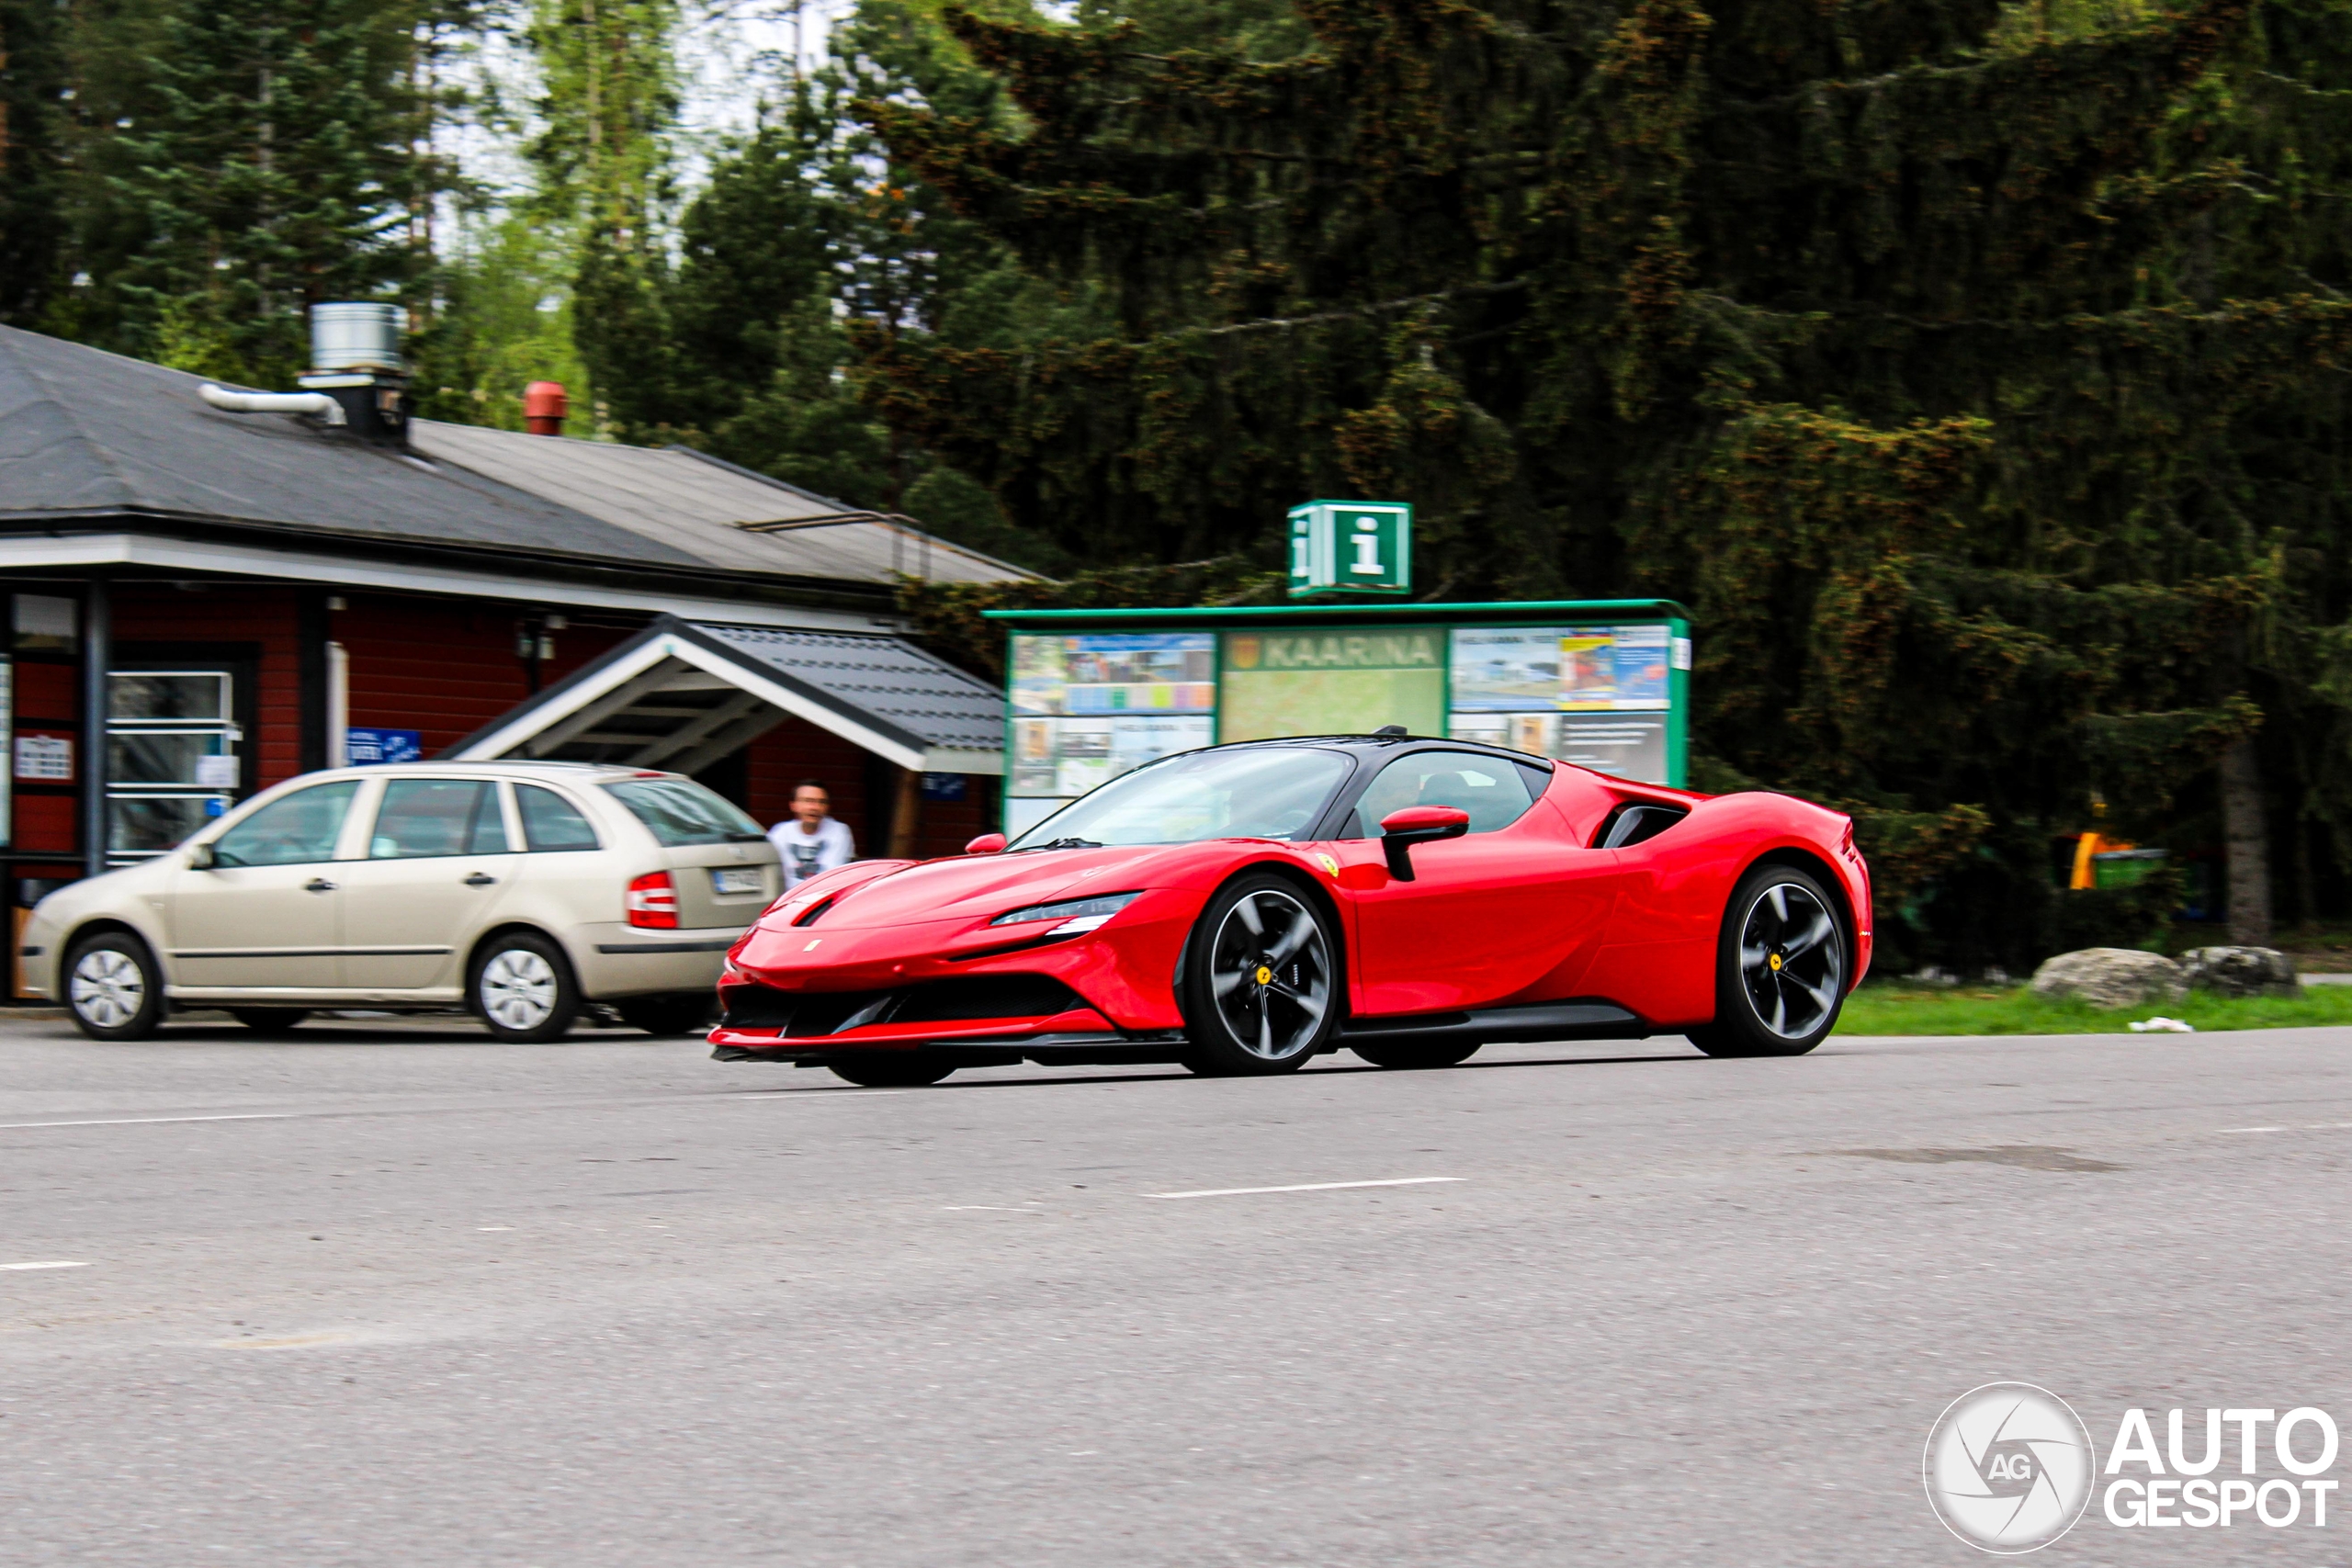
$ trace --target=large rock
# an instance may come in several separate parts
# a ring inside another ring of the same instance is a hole
[[[2094,948],[2056,955],[2041,964],[2030,984],[2035,994],[2050,998],[2076,997],[2100,1007],[2123,1008],[2155,1000],[2178,1000],[2188,993],[2182,967],[2162,955],[2137,950]]]
[[[2216,946],[2190,950],[2180,960],[2188,986],[2225,997],[2299,994],[2300,983],[2292,962],[2278,950],[2249,946]]]

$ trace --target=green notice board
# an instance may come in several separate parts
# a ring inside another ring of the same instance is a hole
[[[1216,698],[1216,730],[1220,741],[1300,735],[1358,732],[1395,722],[1418,734],[1442,734],[1446,708],[1447,627],[1425,626],[1361,630],[1277,628],[1224,631]]]
[[[1016,833],[1099,784],[1158,757],[1224,741],[1295,735],[1364,733],[1393,723],[1414,734],[1478,740],[1636,780],[1679,785],[1684,782],[1690,645],[1687,615],[1669,601],[1604,601],[1465,604],[1345,605],[1181,610],[989,612],[1009,631],[1006,830]]]

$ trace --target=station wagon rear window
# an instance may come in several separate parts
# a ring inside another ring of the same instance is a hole
[[[699,784],[680,778],[620,782],[605,785],[665,846],[714,844],[764,837],[756,823],[732,804]]]

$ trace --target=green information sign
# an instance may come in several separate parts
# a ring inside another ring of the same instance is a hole
[[[1408,593],[1411,587],[1412,509],[1408,503],[1315,501],[1289,512],[1291,556],[1288,592],[1293,597],[1335,592]]]

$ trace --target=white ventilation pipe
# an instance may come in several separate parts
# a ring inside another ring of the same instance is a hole
[[[338,768],[349,766],[348,720],[349,711],[349,663],[346,647],[337,641],[328,641],[324,649],[328,678],[326,694],[326,767]]]
[[[318,416],[330,425],[343,426],[346,422],[342,406],[334,397],[322,392],[282,393],[260,393],[234,392],[208,382],[198,387],[199,397],[210,406],[232,412],[275,412]]]

